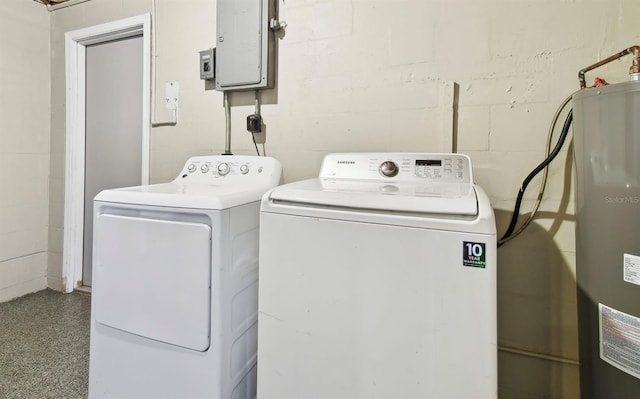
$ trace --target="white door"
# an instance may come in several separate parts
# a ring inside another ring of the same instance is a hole
[[[93,199],[102,190],[111,188],[140,185],[142,173],[142,155],[143,137],[142,133],[143,55],[143,36],[140,35],[86,46],[86,107],[84,217],[82,282],[84,286],[91,286],[92,274]]]
[[[88,111],[87,90],[88,81],[87,74],[98,73],[98,84],[109,83],[106,88],[112,91],[112,85],[119,84],[127,80],[118,76],[114,78],[108,75],[120,69],[122,63],[141,72],[140,83],[135,83],[139,89],[128,92],[137,111],[127,108],[126,114],[138,113],[138,128],[141,145],[135,144],[140,150],[140,178],[129,182],[121,181],[114,185],[148,184],[149,164],[150,109],[149,104],[151,64],[151,14],[144,14],[65,33],[66,112],[64,235],[62,274],[63,291],[70,292],[84,285],[91,285],[90,267],[83,272],[84,258],[91,259],[90,253],[84,253],[85,241],[91,242],[84,234],[85,230],[91,232],[91,226],[85,226],[85,211],[91,216],[85,201],[100,189],[96,186],[85,191],[85,184],[95,182],[91,174],[106,168],[103,164],[90,164],[100,158],[109,160],[117,157],[118,163],[107,166],[107,170],[128,158],[130,153],[126,150],[130,144],[120,145],[120,137],[115,135],[122,132],[119,126],[111,125],[98,131],[103,133],[107,132],[102,143],[88,145],[99,153],[85,156],[87,135],[92,141],[91,134],[86,135],[86,130],[103,122],[95,122],[88,112],[103,118],[105,124],[114,123],[122,118],[115,110],[123,110],[122,104],[123,98],[107,97],[98,91],[97,101],[103,100],[106,105],[97,107],[97,111]],[[103,48],[114,47],[120,50],[96,65],[87,67],[87,63],[95,54],[87,56],[87,51],[101,50],[99,44],[108,44]],[[122,48],[125,43],[139,45],[140,39],[143,45],[127,55]],[[139,67],[131,67],[129,62],[142,62]],[[123,84],[116,92],[129,86]],[[126,38],[136,38],[131,42],[126,42]],[[87,179],[84,169],[89,169]],[[90,252],[92,246],[85,245]],[[134,96],[139,100],[135,105]]]

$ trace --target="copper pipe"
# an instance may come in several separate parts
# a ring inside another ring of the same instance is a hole
[[[640,73],[640,49],[636,45],[633,51],[633,61],[632,65],[629,70],[629,74],[631,75]]]
[[[578,74],[581,89],[586,88],[585,73],[592,70],[604,65],[608,63],[616,60],[628,54],[633,53],[634,56],[633,63],[630,69],[630,74],[636,73],[640,73],[640,46],[635,45],[596,63],[580,70]]]

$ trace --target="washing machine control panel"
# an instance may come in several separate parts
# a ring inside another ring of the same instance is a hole
[[[186,163],[176,180],[195,182],[211,182],[218,179],[233,180],[244,183],[267,181],[280,174],[281,168],[279,162],[272,158],[266,157],[231,155],[219,156],[199,156],[190,158]]]
[[[464,154],[442,153],[340,153],[327,155],[324,159],[321,169],[320,178],[366,180],[414,183],[436,182],[443,183],[473,183],[471,159]]]

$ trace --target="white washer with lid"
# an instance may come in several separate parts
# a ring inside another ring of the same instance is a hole
[[[246,156],[202,156],[190,158],[177,178],[170,183],[106,190],[98,194],[94,201],[93,279],[90,352],[89,398],[255,398],[256,371],[259,206],[261,196],[281,181],[281,164],[273,158]]]
[[[258,399],[350,398],[495,399],[497,395],[496,235],[494,214],[485,192],[473,183],[471,160],[459,154],[353,153],[326,155],[318,178],[278,186],[264,195],[261,208],[258,367]]]

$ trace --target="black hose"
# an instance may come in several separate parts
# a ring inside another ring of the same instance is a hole
[[[512,235],[515,229],[519,217],[519,213],[525,190],[532,179],[553,161],[560,151],[568,135],[569,129],[573,118],[571,109],[566,118],[559,138],[553,150],[546,159],[535,168],[524,180],[518,193],[511,220],[507,230],[498,242],[498,248],[504,243],[503,241]]]

